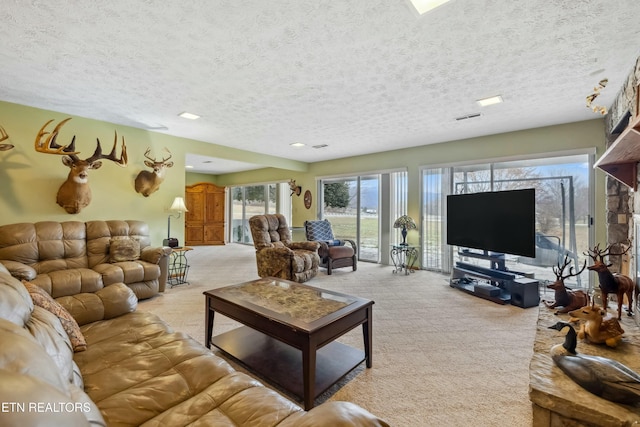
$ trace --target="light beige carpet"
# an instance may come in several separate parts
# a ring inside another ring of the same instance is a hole
[[[344,400],[356,403],[398,427],[433,426],[531,426],[532,411],[528,396],[529,370],[539,308],[523,309],[509,305],[500,305],[464,293],[450,287],[446,276],[420,270],[408,276],[392,274],[392,267],[360,262],[356,273],[349,268],[336,269],[330,277],[323,268],[308,284],[374,300],[373,343],[373,368],[367,369],[362,365],[318,400]],[[185,332],[203,344],[205,299],[202,293],[207,290],[258,278],[253,247],[231,244],[224,246],[195,247],[188,255],[190,267],[188,277],[190,284],[168,288],[165,293],[139,304],[139,309],[157,313],[177,330]],[[238,326],[236,322],[217,314],[213,334],[221,333]],[[338,340],[362,349],[362,328],[357,328]],[[244,370],[227,358],[234,367]]]

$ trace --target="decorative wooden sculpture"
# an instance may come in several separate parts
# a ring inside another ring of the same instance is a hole
[[[601,344],[603,343],[610,347],[616,347],[622,338],[624,331],[616,318],[612,317],[606,318],[606,311],[602,309],[597,305],[592,302],[592,305],[583,307],[579,309],[569,312],[570,316],[584,321],[582,323],[578,332],[579,339],[586,339],[592,343]]]
[[[298,196],[300,196],[302,188],[301,187],[301,186],[296,185],[296,181],[292,179],[289,181],[289,185],[291,192],[290,196],[292,196],[295,194]]]
[[[1,125],[0,127],[0,142],[7,140],[9,137],[5,130]],[[4,143],[0,143],[0,151],[6,151],[11,149],[15,147],[11,144]]]
[[[174,163],[170,160],[172,156],[169,150],[167,148],[163,149],[169,153],[169,157],[164,158],[160,161],[156,161],[156,159],[149,157],[150,148],[146,150],[144,155],[148,160],[144,161],[145,165],[151,168],[152,172],[144,170],[140,171],[135,180],[135,188],[136,192],[140,193],[145,197],[147,197],[158,190],[162,182],[164,181],[166,169],[172,167]]]
[[[110,160],[123,167],[127,165],[127,155],[125,141],[123,136],[120,158],[116,157],[117,141],[117,131],[115,135],[113,147],[109,155],[103,155],[99,139],[97,139],[97,145],[93,155],[83,160],[78,157],[79,152],[75,150],[75,134],[70,144],[66,145],[59,145],[56,140],[61,127],[72,118],[67,118],[59,123],[51,133],[43,131],[53,120],[47,121],[37,134],[35,141],[35,150],[40,153],[62,155],[62,163],[70,168],[67,179],[58,190],[56,202],[68,213],[72,214],[79,213],[84,207],[88,206],[91,200],[91,190],[88,184],[88,170],[101,168],[102,163],[100,159]]]
[[[627,312],[629,316],[633,316],[633,296],[635,287],[635,283],[630,277],[617,273],[611,273],[608,267],[612,264],[604,264],[604,257],[612,255],[623,255],[627,253],[631,247],[629,243],[627,249],[620,253],[611,253],[611,245],[608,245],[604,250],[600,250],[598,243],[593,249],[589,249],[584,255],[588,255],[593,260],[594,264],[587,269],[598,272],[599,284],[602,294],[603,306],[605,310],[608,308],[608,294],[613,293],[617,294],[618,310],[618,320],[621,320],[621,315],[624,296],[626,295],[628,299],[628,305]]]
[[[553,271],[556,277],[556,281],[546,287],[555,290],[555,300],[552,304],[545,300],[545,305],[550,308],[563,307],[555,313],[566,313],[589,304],[589,295],[580,289],[572,290],[565,287],[564,280],[570,277],[578,276],[586,268],[586,261],[577,273],[574,272],[574,268],[570,267],[568,275],[563,275],[564,269],[572,262],[566,254],[562,265],[558,262],[557,267],[553,267]]]
[[[633,405],[640,402],[640,375],[632,370],[627,366],[615,360],[599,356],[578,354],[576,350],[577,343],[576,332],[570,324],[565,322],[559,322],[548,328],[557,330],[566,334],[564,343],[555,345],[551,349],[550,353],[555,364],[576,383],[588,391],[607,400],[619,403]]]

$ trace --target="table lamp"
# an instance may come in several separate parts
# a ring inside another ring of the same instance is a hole
[[[169,209],[168,208],[169,212],[176,212],[178,214],[174,217],[177,219],[180,218],[182,212],[189,212],[185,205],[184,201],[182,197],[175,197],[174,201]],[[174,215],[170,213],[168,216],[168,230],[167,239],[163,239],[163,245],[168,246],[172,248],[179,247],[179,242],[177,238],[170,237],[170,221],[172,216]]]
[[[401,232],[403,239],[402,243],[399,245],[407,246],[406,239],[408,229],[416,229],[417,227],[415,222],[409,215],[403,215],[397,219],[394,223],[393,228],[402,228]]]

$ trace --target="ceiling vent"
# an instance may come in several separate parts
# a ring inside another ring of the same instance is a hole
[[[328,144],[318,144],[320,145],[315,145],[311,147],[317,149],[328,147]]]
[[[480,117],[481,115],[481,113],[474,113],[470,114],[462,116],[455,118],[456,121],[460,121],[473,118]]]

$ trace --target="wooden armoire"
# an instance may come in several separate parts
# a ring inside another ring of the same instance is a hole
[[[185,187],[185,201],[188,211],[185,218],[185,245],[191,246],[196,245],[225,245],[225,188],[209,183],[200,183]]]

